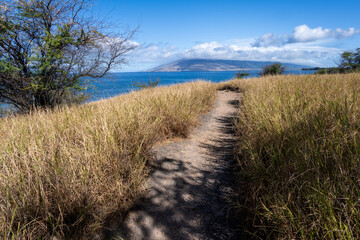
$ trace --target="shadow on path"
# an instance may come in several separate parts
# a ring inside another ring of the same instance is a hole
[[[237,99],[228,100],[224,98],[224,103],[218,101],[213,111],[206,117],[202,126],[195,132],[191,138],[178,142],[173,142],[159,147],[153,151],[157,157],[151,164],[151,176],[148,184],[149,190],[148,194],[124,216],[124,221],[116,231],[110,231],[106,233],[107,238],[120,239],[243,239],[239,233],[235,231],[236,223],[231,215],[231,202],[235,197],[233,176],[235,163],[233,159],[233,154],[236,141],[234,134],[233,121],[235,120]],[[226,111],[219,109],[225,103],[230,110]],[[231,95],[232,99],[238,95]]]

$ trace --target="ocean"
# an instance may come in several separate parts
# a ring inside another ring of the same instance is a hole
[[[135,90],[137,90],[136,83],[141,83],[145,84],[149,82],[149,80],[154,81],[160,80],[158,86],[170,85],[199,80],[211,81],[215,83],[233,79],[238,71],[222,71],[218,72],[128,72],[112,73],[105,77],[91,81],[90,86],[87,91],[91,96],[88,102],[109,98]],[[285,74],[312,74],[316,71],[306,71],[299,70],[295,71],[285,71]],[[0,117],[3,117],[2,109],[7,111],[12,108],[10,105],[4,104],[0,104]],[[245,73],[249,73],[251,77],[258,77],[261,71],[240,71]]]
[[[214,82],[220,82],[232,79],[234,78],[237,71],[222,71],[220,72],[130,72],[112,73],[103,78],[95,80],[92,84],[93,88],[88,89],[88,92],[92,94],[90,101],[96,101],[98,100],[112,97],[138,89],[135,83],[141,83],[145,84],[151,81],[159,80],[159,86],[176,84],[198,80],[204,80]],[[299,70],[295,71],[285,71],[285,74],[311,74],[315,71],[306,71]],[[242,71],[240,72],[250,73],[250,77],[254,77],[259,76],[260,71]]]

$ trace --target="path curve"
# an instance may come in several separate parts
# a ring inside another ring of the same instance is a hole
[[[218,91],[216,100],[213,110],[203,117],[201,125],[191,133],[188,138],[164,144],[155,148],[154,153],[156,158],[151,165],[152,172],[148,183],[149,191],[139,204],[128,213],[116,234],[115,239],[136,240],[150,239],[159,240],[198,239],[240,239],[236,234],[234,224],[228,220],[229,204],[235,195],[233,188],[233,178],[232,174],[234,170],[233,151],[236,143],[232,123],[237,113],[237,108],[240,94],[228,91]]]

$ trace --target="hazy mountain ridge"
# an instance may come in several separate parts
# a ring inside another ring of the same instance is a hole
[[[150,72],[170,72],[193,71],[236,71],[257,70],[261,70],[264,66],[269,65],[275,63],[270,61],[254,61],[232,60],[224,60],[202,59],[181,59],[183,60],[178,60],[168,64],[161,65],[157,67],[147,70]],[[308,66],[289,63],[280,63],[288,70],[300,70],[305,67],[310,67]]]

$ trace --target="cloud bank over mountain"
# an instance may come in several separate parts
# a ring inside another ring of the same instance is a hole
[[[215,41],[198,43],[187,49],[181,49],[164,43],[143,45],[132,52],[129,56],[129,63],[140,66],[144,69],[179,59],[214,59],[237,60],[272,61],[288,62],[302,64],[317,66],[329,66],[334,65],[339,55],[345,49],[337,48],[335,42],[342,41],[360,34],[360,30],[353,27],[346,29],[336,28],[338,29],[331,29],[320,27],[312,28],[304,24],[295,27],[291,33],[287,34],[268,33],[256,38],[230,40],[225,42],[221,42]],[[329,48],[329,43],[333,44]]]

